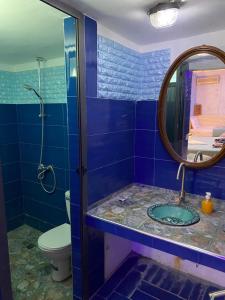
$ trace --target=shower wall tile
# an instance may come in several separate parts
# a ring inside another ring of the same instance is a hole
[[[39,103],[39,101],[33,92],[29,91],[24,88],[24,84],[28,84],[38,90],[38,74],[36,68],[35,70],[31,70],[16,72],[10,72],[0,71],[0,103],[15,104],[30,104]],[[41,95],[43,96],[45,103],[66,103],[66,85],[65,70],[64,66],[58,66],[54,67],[44,67],[41,71],[41,84],[42,82]]]
[[[1,104],[0,109],[0,159],[2,167],[4,188],[4,196],[6,211],[7,229],[11,230],[17,227],[23,223],[23,206],[21,190],[20,162],[19,147],[19,142],[17,128],[17,114],[15,105]]]
[[[47,165],[51,164],[54,168],[56,177],[56,191],[52,194],[45,193],[42,189],[37,178],[37,168],[40,160],[41,140],[41,119],[38,117],[39,113],[39,104],[31,105],[17,105],[20,153],[22,192],[24,200],[24,206],[25,222],[41,230],[46,230],[60,224],[67,222],[65,199],[64,192],[69,189],[69,184],[68,180],[69,174],[68,159],[67,121],[65,113],[67,111],[66,104],[45,104],[45,111],[46,115],[45,120],[44,145],[43,152],[43,162]],[[51,174],[48,174],[44,182],[49,189],[52,183],[52,179]],[[48,222],[45,211],[50,211],[51,206],[52,212]],[[37,213],[35,210],[37,207]]]

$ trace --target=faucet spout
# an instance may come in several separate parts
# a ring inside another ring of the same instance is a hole
[[[179,195],[178,204],[179,204],[185,200],[185,191],[184,187],[185,181],[185,173],[186,167],[185,169],[185,164],[182,162],[179,166],[176,179],[179,180],[180,178],[180,174],[182,170],[182,175],[181,190]]]
[[[198,162],[198,156],[200,159],[200,161],[203,161],[203,153],[200,151],[199,151],[195,154],[194,161],[194,162]]]

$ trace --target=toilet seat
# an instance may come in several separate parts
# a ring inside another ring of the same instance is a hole
[[[44,233],[40,236],[38,240],[38,244],[39,248],[45,251],[54,251],[61,250],[69,246],[71,246],[71,228],[69,224],[65,223],[50,230]]]

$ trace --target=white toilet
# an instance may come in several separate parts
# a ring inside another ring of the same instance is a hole
[[[71,228],[70,224],[65,223],[50,230],[44,233],[39,237],[38,242],[38,246],[45,256],[48,257],[52,266],[52,279],[55,281],[63,281],[71,275]],[[66,191],[65,194],[66,207],[69,220],[70,222],[70,191]]]

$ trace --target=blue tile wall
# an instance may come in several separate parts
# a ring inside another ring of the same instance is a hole
[[[6,213],[7,225],[7,229],[11,230],[17,227],[23,223],[23,205],[21,189],[20,157],[19,150],[19,141],[17,127],[17,113],[15,105],[1,104],[0,108],[0,157],[3,173],[4,193]]]
[[[135,106],[133,101],[117,101],[109,99],[99,99],[87,98],[88,138],[88,197],[89,205],[107,196],[111,193],[133,182],[134,170],[134,163],[133,159],[134,155],[134,134]]]
[[[164,49],[143,54],[128,48],[116,42],[101,36],[98,36],[98,79],[97,83],[98,89],[98,98],[104,98],[122,100],[120,99],[135,100],[156,99],[158,98],[162,80],[170,64],[170,49]]]
[[[161,139],[157,124],[157,109],[158,101],[136,101],[136,122],[135,145],[135,182],[153,185],[175,190],[180,190],[180,183],[176,179],[176,175],[178,167],[178,163],[174,161],[165,148],[161,141]],[[210,191],[215,198],[225,199],[225,187],[224,183],[225,169],[225,161],[224,159],[213,167],[201,170],[188,170],[185,184],[187,192],[204,195],[206,191]]]
[[[41,129],[41,120],[38,116],[39,112],[39,104],[31,105],[17,105],[20,158],[22,191],[24,206],[25,223],[32,225],[34,227],[44,231],[55,226],[68,222],[66,211],[64,196],[65,191],[69,189],[68,153],[67,126],[66,104],[46,104],[45,109],[46,116],[45,123],[45,133],[43,153],[43,160],[44,164],[53,164],[56,176],[56,191],[52,194],[48,194],[43,191],[37,178],[37,168],[39,163],[40,155]],[[49,174],[45,180],[46,186],[51,186],[52,180]]]
[[[38,75],[37,70],[26,70],[28,71],[14,72],[10,72],[0,71],[0,103],[15,104],[19,104],[38,103],[38,98],[32,93],[23,88],[24,84],[28,84],[32,86],[38,90]],[[66,85],[65,70],[64,66],[57,66],[53,67],[43,68],[41,72],[41,80],[42,84],[41,93],[46,103],[66,103]]]

